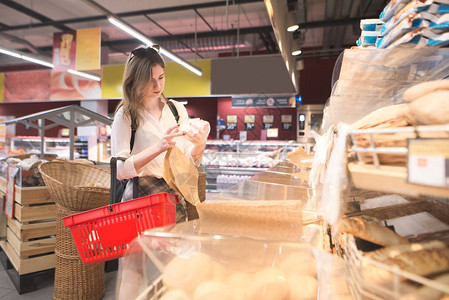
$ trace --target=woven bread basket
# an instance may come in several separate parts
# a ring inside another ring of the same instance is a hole
[[[109,204],[110,180],[110,176],[109,172],[96,167],[92,165],[83,164],[69,161],[52,161],[39,165],[39,170],[50,193],[54,198],[56,204],[75,211],[85,211]]]

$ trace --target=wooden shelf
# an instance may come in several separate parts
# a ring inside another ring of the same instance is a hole
[[[432,196],[445,198],[449,198],[449,188],[445,188],[428,186],[408,183],[407,180],[407,171],[406,167],[396,166],[381,166],[377,169],[375,166],[358,162],[354,163],[348,163],[348,168],[355,186],[359,188],[383,192],[393,193],[397,193],[416,197],[422,195]]]

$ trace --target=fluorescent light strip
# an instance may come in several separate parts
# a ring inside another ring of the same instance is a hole
[[[54,67],[54,65],[50,63],[37,59],[23,55],[21,55],[21,58],[28,61],[38,64],[43,65],[47,67],[52,68]]]
[[[155,43],[150,40],[141,34],[131,28],[127,25],[112,17],[109,17],[108,19],[110,23],[111,23],[129,34],[142,42],[148,46],[151,46]],[[180,64],[192,72],[199,76],[202,76],[202,73],[200,69],[195,67],[184,61],[169,51],[164,49],[165,48],[161,48],[160,51],[162,54],[168,57],[174,61]]]
[[[0,53],[1,53],[11,56],[15,57],[20,59],[21,57],[21,55],[14,52],[9,51],[5,49],[0,48]]]
[[[119,21],[112,17],[109,17],[108,19],[110,23],[111,23],[129,34],[134,37],[141,41],[147,45],[150,46],[154,44],[153,42],[141,34],[131,28],[125,24]]]
[[[202,71],[197,68],[182,60],[181,60],[173,54],[163,48],[161,48],[160,51],[162,54],[168,57],[174,61],[180,64],[192,72],[199,76],[202,76]]]
[[[67,71],[72,74],[74,74],[80,76],[97,81],[101,81],[101,78],[98,76],[93,75],[78,71],[72,70],[73,69],[68,69]]]
[[[18,58],[32,62],[38,64],[43,65],[50,68],[54,68],[54,65],[48,62],[34,58],[14,52],[1,48],[0,49],[0,53],[1,53]],[[70,73],[90,79],[97,81],[101,81],[101,77],[93,75],[86,73],[77,71],[70,69],[66,70]]]

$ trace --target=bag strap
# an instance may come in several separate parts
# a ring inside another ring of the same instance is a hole
[[[180,117],[176,108],[173,102],[169,100],[166,101],[166,102],[174,116],[177,124],[179,123],[179,119]]]
[[[113,204],[119,202],[116,198],[115,191],[116,193],[116,185],[117,179],[116,181],[117,167],[117,160],[125,161],[127,159],[123,157],[111,157],[110,164],[111,179],[110,182],[110,204]],[[136,177],[135,177],[131,179],[133,183],[133,198],[137,198],[137,191],[138,181]],[[130,146],[130,153],[132,150],[134,145],[136,129],[132,129],[131,131]]]

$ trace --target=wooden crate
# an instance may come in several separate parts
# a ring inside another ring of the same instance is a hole
[[[56,206],[45,186],[33,187],[20,187],[15,185],[14,219],[7,219],[6,239],[0,244],[3,250],[19,275],[27,274],[35,272],[55,268],[55,253],[54,255],[56,236],[55,238],[57,211]],[[6,189],[6,180],[0,177],[0,191],[4,193]]]

